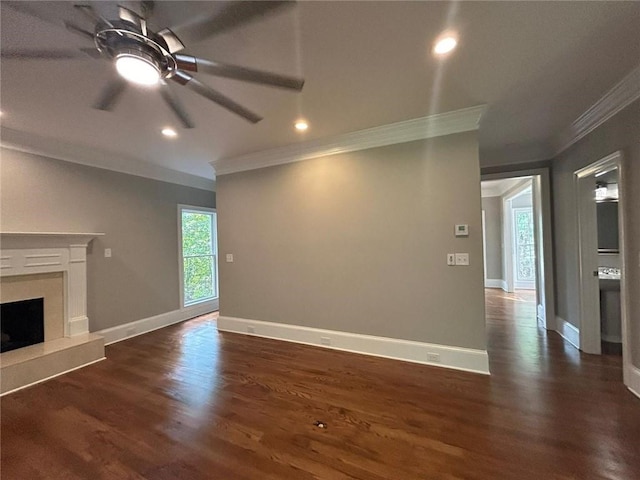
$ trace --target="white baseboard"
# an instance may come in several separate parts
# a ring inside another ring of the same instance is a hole
[[[559,316],[556,316],[556,331],[567,341],[578,349],[580,349],[580,336],[579,329]]]
[[[0,394],[0,397],[16,392],[21,390],[47,381],[52,379],[80,369],[99,362],[106,360],[106,356],[98,359],[76,367],[55,374],[28,384]]]
[[[627,372],[626,378],[627,382],[627,388],[635,395],[640,399],[640,369],[639,369],[632,365],[628,365],[626,368]]]
[[[320,329],[308,327],[230,317],[219,316],[217,326],[219,331],[244,334],[309,345],[417,363],[449,368],[483,374],[489,374],[489,365],[487,351],[383,337]]]
[[[501,287],[504,292],[509,292],[508,285],[508,283],[507,282],[503,280],[501,284]]]
[[[484,284],[485,288],[503,288],[504,281],[501,279],[485,279]]]
[[[165,327],[186,320],[218,310],[219,301],[217,299],[210,301],[168,312],[136,321],[95,332],[93,332],[104,337],[105,342],[105,346]]]
[[[622,339],[620,335],[609,335],[601,333],[601,340],[606,342],[613,343],[617,343],[621,344],[622,343]]]

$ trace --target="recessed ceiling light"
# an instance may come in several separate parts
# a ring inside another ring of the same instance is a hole
[[[435,44],[433,50],[434,54],[439,55],[444,55],[450,52],[456,48],[457,44],[457,40],[455,36],[451,35],[447,35],[438,39]]]
[[[177,132],[173,129],[168,127],[164,128],[163,128],[161,132],[164,136],[169,137],[175,137],[177,136]]]
[[[298,120],[295,124],[294,127],[295,125],[296,130],[300,131],[304,131],[308,129],[308,124],[306,121],[302,120]]]

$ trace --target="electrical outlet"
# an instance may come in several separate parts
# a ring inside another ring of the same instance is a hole
[[[329,346],[331,345],[331,341],[329,337],[320,337],[320,341],[321,345]]]
[[[469,254],[467,253],[456,253],[455,256],[455,264],[457,265],[461,265],[468,266],[469,264]]]
[[[427,355],[427,361],[429,362],[436,363],[440,363],[440,354],[433,352],[428,352]]]
[[[255,327],[253,326],[248,326],[247,328],[247,332],[253,334],[255,333]]]
[[[233,263],[234,261],[234,259],[233,254],[229,254],[231,253],[227,254],[226,255],[226,262],[229,263]]]
[[[455,254],[453,253],[448,253],[447,256],[447,265],[452,266],[453,266],[456,264],[455,259]]]

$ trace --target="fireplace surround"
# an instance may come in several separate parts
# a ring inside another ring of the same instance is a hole
[[[2,285],[0,292],[0,303],[13,302],[41,296],[45,298],[44,305],[44,342],[0,353],[0,395],[10,392],[104,358],[104,340],[100,336],[89,333],[89,320],[87,316],[87,292],[86,257],[87,247],[94,238],[103,235],[98,233],[16,232],[1,232],[0,237],[0,281]]]

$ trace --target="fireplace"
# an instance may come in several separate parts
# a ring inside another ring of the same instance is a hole
[[[38,298],[4,303],[0,304],[0,353],[44,342],[44,297]]]
[[[2,349],[0,356],[0,396],[100,360],[104,358],[104,339],[100,336],[89,332],[89,320],[87,316],[87,300],[86,267],[87,247],[92,239],[103,234],[48,232],[0,232],[0,289]],[[36,326],[26,327],[25,318],[36,311],[39,319]],[[22,314],[14,311],[20,307],[25,307]]]

